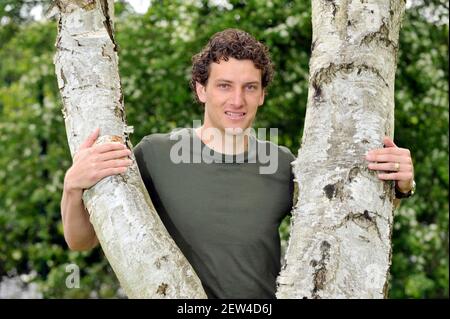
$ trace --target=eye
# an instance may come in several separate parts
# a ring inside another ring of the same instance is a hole
[[[219,88],[224,89],[229,88],[230,85],[226,83],[219,83],[218,86]]]
[[[257,86],[255,85],[248,85],[247,88],[248,90],[253,91],[257,89]]]

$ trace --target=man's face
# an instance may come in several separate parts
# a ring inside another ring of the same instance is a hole
[[[261,84],[261,70],[257,69],[251,60],[238,60],[230,57],[228,61],[221,60],[220,63],[212,63],[210,66],[210,72],[206,87],[196,82],[196,92],[201,102],[205,103],[204,128],[217,128],[224,133],[226,128],[233,129],[239,128],[244,130],[252,126],[258,107],[264,103],[264,91]]]

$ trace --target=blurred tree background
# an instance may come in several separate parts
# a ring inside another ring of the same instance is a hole
[[[0,278],[19,276],[24,282],[37,284],[44,298],[121,297],[119,285],[100,248],[87,252],[70,252],[64,240],[59,207],[64,175],[71,162],[61,110],[61,102],[54,73],[53,61],[56,24],[54,20],[34,21],[29,12],[38,4],[48,5],[49,0],[0,0]],[[135,146],[143,136],[156,132],[168,132],[174,128],[191,126],[194,119],[201,119],[202,109],[194,101],[189,85],[191,55],[199,51],[213,33],[228,27],[244,28],[269,46],[277,71],[273,84],[269,89],[265,105],[260,110],[254,127],[278,127],[279,143],[287,146],[296,154],[300,144],[307,98],[309,60],[311,40],[311,20],[310,1],[262,0],[231,0],[227,1],[193,0],[153,1],[146,14],[136,14],[126,0],[116,1],[116,36],[119,44],[120,70],[124,91],[128,124],[136,128],[131,140]],[[407,8],[401,32],[396,83],[396,120],[395,141],[399,146],[410,148],[415,166],[417,193],[414,197],[403,201],[395,216],[393,257],[390,282],[390,298],[449,298],[448,193],[449,186],[448,154],[448,1],[429,1],[415,1]],[[66,265],[76,263],[81,271],[80,288],[70,289],[66,287]],[[286,219],[280,230],[283,240],[288,238],[289,225]]]

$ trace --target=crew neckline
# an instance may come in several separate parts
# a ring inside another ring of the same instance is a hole
[[[195,142],[200,142],[202,155],[207,157],[211,160],[214,160],[216,163],[219,162],[226,164],[238,164],[243,163],[250,162],[256,158],[256,140],[255,136],[249,134],[248,145],[247,149],[243,152],[236,154],[228,154],[219,152],[214,150],[207,145],[203,141],[197,134],[194,128],[187,128],[188,131],[193,139],[194,145],[192,151],[195,152],[199,150],[195,148]]]

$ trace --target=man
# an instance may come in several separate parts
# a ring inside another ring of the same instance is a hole
[[[146,187],[161,218],[169,232],[197,273],[209,298],[275,298],[276,281],[280,268],[280,242],[278,228],[283,218],[291,211],[294,188],[290,164],[295,158],[287,148],[257,139],[249,132],[259,107],[263,104],[266,90],[272,78],[272,64],[266,47],[244,31],[228,29],[214,35],[202,51],[193,58],[191,85],[198,99],[204,106],[204,116],[203,125],[195,129],[183,129],[172,134],[154,134],[144,137],[133,151]],[[99,134],[98,128],[82,145],[65,177],[61,207],[65,238],[70,248],[76,250],[86,250],[96,246],[98,241],[81,198],[83,190],[92,186],[104,177],[125,172],[131,161],[127,157],[131,153],[123,145],[114,143],[92,146]],[[396,186],[399,191],[406,193],[410,191],[413,179],[412,161],[408,150],[396,147],[390,139],[385,138],[385,148],[372,151],[368,156],[370,169],[394,172],[378,176],[385,180],[396,180]],[[261,160],[268,150],[276,168],[268,173],[262,173],[263,164]],[[179,145],[183,140],[191,148],[181,148],[183,161],[178,157]]]

